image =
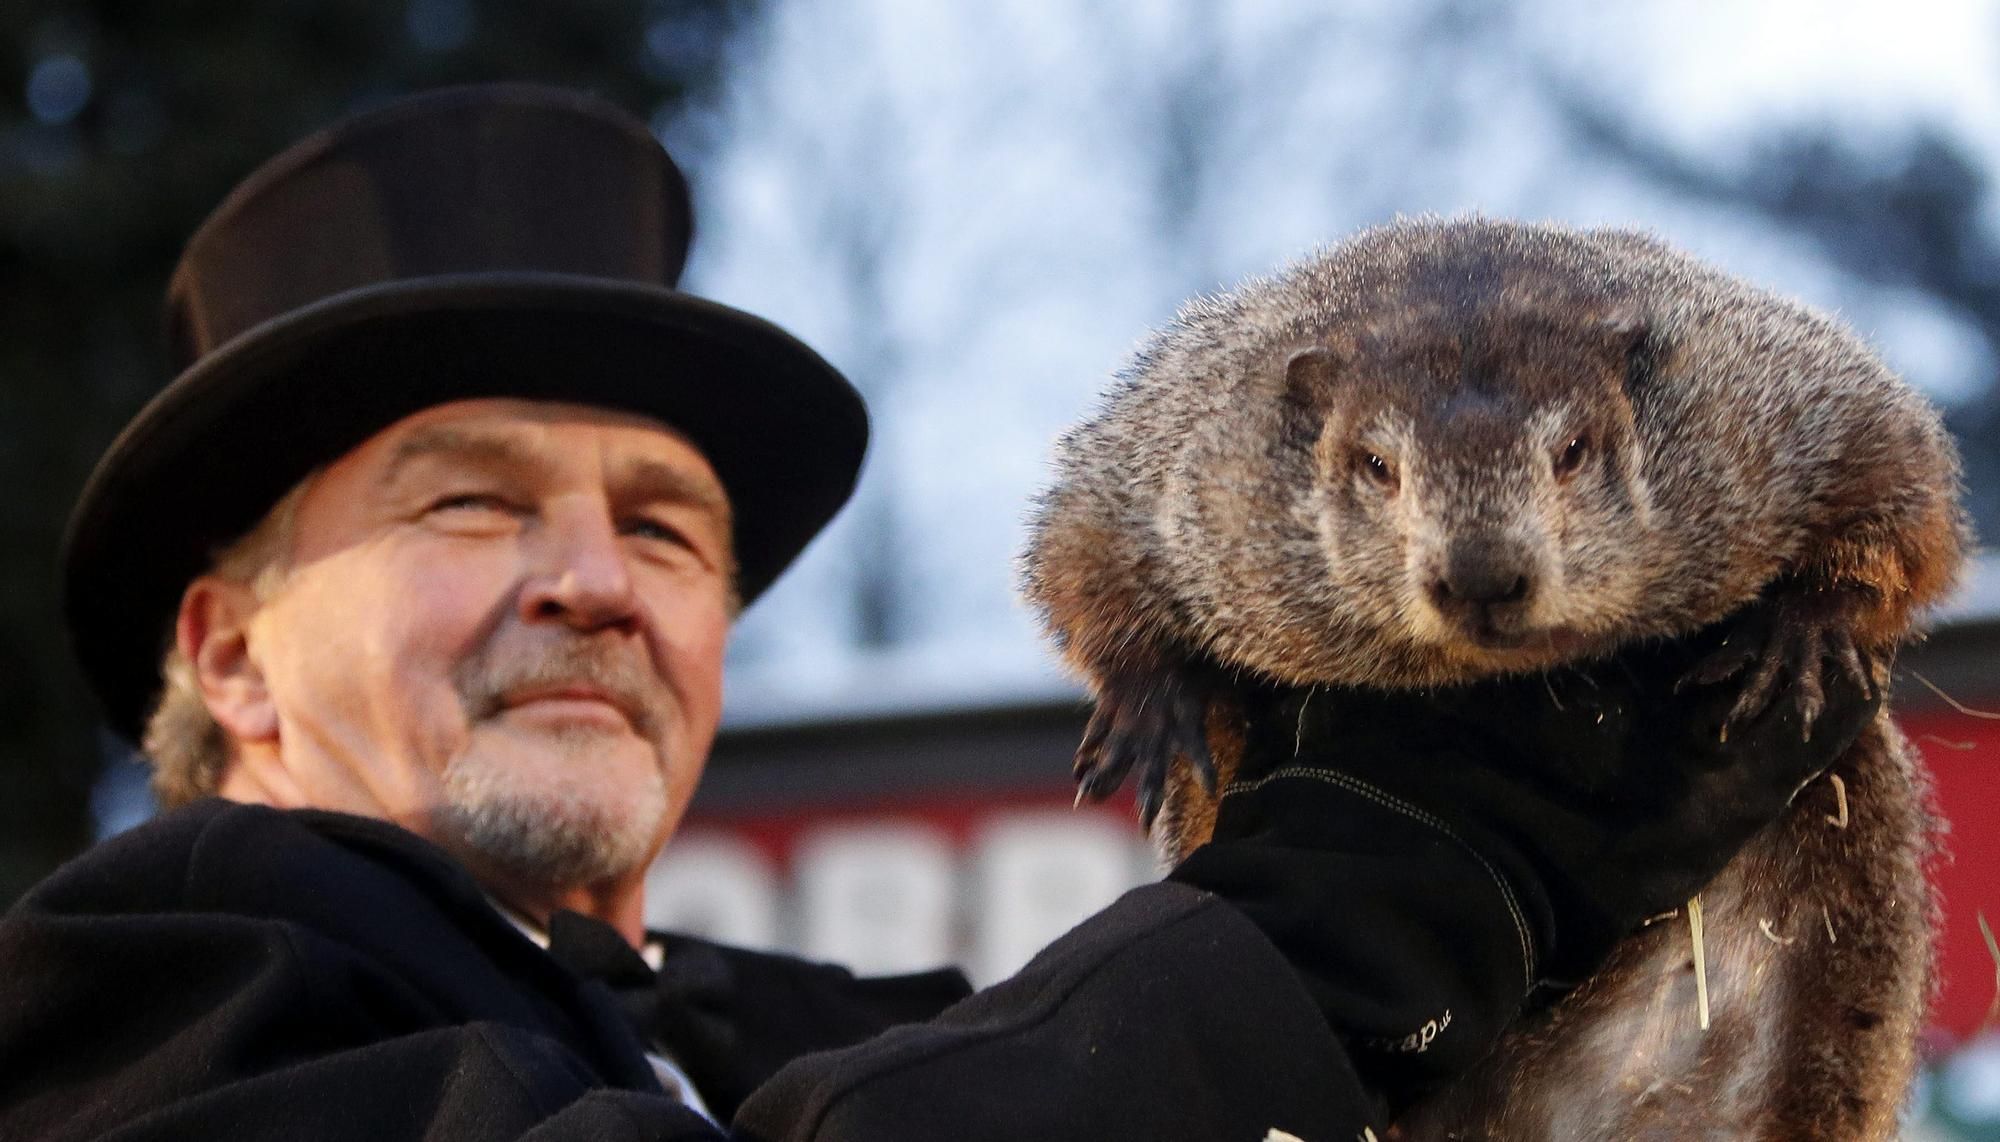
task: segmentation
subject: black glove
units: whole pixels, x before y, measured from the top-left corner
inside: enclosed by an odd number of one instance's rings
[[[1698,892],[1758,830],[1777,817],[1800,787],[1839,757],[1878,712],[1877,688],[1834,672],[1824,679],[1827,705],[1808,728],[1785,692],[1749,721],[1722,728],[1738,693],[1735,685],[1676,685],[1727,641],[1762,645],[1771,611],[1762,603],[1686,640],[1638,648],[1590,666],[1425,693],[1296,690],[1249,694],[1246,760],[1221,801],[1215,836],[1170,875],[1218,894],[1248,914],[1289,958],[1365,1076],[1397,1104],[1476,1062],[1528,999],[1587,976],[1622,935]]]

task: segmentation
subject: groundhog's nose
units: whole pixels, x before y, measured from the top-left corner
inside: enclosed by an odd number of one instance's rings
[[[1427,586],[1430,600],[1443,616],[1482,643],[1504,642],[1519,635],[1536,586],[1532,561],[1515,545],[1493,540],[1470,540],[1454,544]]]

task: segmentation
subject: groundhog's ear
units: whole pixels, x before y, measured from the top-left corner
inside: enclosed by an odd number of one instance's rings
[[[1649,382],[1659,357],[1660,342],[1651,320],[1635,309],[1618,307],[1598,320],[1595,327],[1607,351],[1623,370],[1623,379],[1628,391],[1635,394]]]
[[[1286,398],[1303,411],[1322,414],[1329,408],[1334,384],[1345,363],[1344,356],[1334,347],[1322,343],[1295,350],[1286,361]]]
[[[1326,345],[1312,345],[1297,350],[1287,359],[1285,369],[1285,388],[1284,433],[1287,442],[1305,449],[1313,447],[1331,409],[1335,382],[1346,363],[1338,351]]]

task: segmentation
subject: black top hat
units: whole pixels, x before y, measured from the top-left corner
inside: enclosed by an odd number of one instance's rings
[[[455,398],[505,396],[584,403],[646,413],[682,430],[709,458],[733,503],[740,590],[746,602],[761,593],[847,500],[862,460],[868,425],[860,397],[828,363],[783,330],[754,316],[676,291],[692,225],[684,178],[643,124],[598,99],[538,86],[498,85],[430,92],[340,122],[291,147],[247,178],[192,236],[168,289],[168,328],[179,375],[126,426],[89,479],[70,523],[64,550],[65,614],[80,662],[118,730],[136,738],[160,687],[159,667],[183,590],[221,547],[247,531],[294,483],[405,415]]]

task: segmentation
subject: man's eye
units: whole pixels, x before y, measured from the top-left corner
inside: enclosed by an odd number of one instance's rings
[[[636,518],[627,525],[628,533],[644,538],[685,546],[689,545],[689,540],[681,530],[660,521],[646,518]]]
[[[428,510],[433,511],[485,511],[504,512],[509,510],[509,505],[499,496],[489,493],[459,493],[440,498],[432,503]]]

